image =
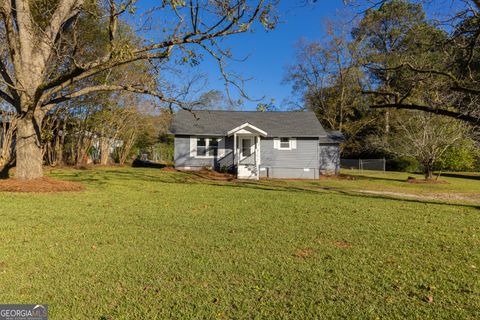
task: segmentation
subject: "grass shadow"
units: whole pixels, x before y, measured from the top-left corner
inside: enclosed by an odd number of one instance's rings
[[[408,179],[407,178],[403,179],[399,178],[395,178],[379,177],[370,176],[362,175],[350,175],[353,177],[357,180],[361,180],[380,181],[387,181],[391,182],[393,181],[400,182],[404,182]]]
[[[161,169],[166,167],[166,165],[145,160],[141,160],[137,158],[137,159],[134,160],[132,164],[132,167],[137,168],[156,168]]]
[[[158,172],[158,169],[150,168],[142,168],[144,170],[124,170],[118,169],[94,170],[84,170],[81,172],[64,172],[54,174],[63,179],[67,179],[92,185],[105,186],[113,180],[118,180],[132,182],[147,182],[170,183],[186,183],[189,178],[183,175],[169,174],[148,174],[150,169],[154,172]],[[164,173],[170,173],[169,171]]]
[[[378,199],[416,203],[465,207],[472,208],[480,210],[480,205],[449,202],[438,200],[408,198],[379,194],[369,194],[355,191],[345,190],[339,188],[314,185],[306,186],[295,186],[281,180],[258,180],[216,179],[193,172],[175,172],[163,171],[162,174],[158,174],[158,169],[149,168],[146,170],[130,170],[110,169],[103,171],[94,171],[86,174],[86,172],[63,175],[66,178],[72,177],[75,181],[102,186],[109,183],[108,181],[112,179],[111,174],[117,179],[127,181],[152,182],[168,184],[200,184],[218,187],[241,188],[263,191],[288,192],[297,192],[314,194],[319,195],[328,195],[328,193],[334,193],[350,197]],[[404,182],[402,179],[394,179],[370,177],[361,176],[362,178],[376,180],[396,180]],[[151,169],[153,173],[148,173]]]
[[[229,181],[225,180],[219,180],[209,179],[194,173],[184,173],[192,178],[190,179],[182,179],[182,181],[177,181],[176,183],[182,182],[185,183],[201,183],[216,186],[239,188],[244,188],[255,189],[265,191],[272,191],[297,192],[319,194],[326,191],[351,197],[377,199],[415,203],[430,204],[452,206],[456,206],[472,208],[480,210],[480,205],[449,202],[440,200],[419,199],[396,196],[377,194],[370,194],[354,191],[344,190],[332,187],[316,186],[310,186],[306,187],[300,186],[285,185],[283,180],[276,181],[272,180],[259,181],[251,180],[233,180]],[[378,178],[377,180],[387,180],[389,181],[396,180],[404,182],[406,180],[398,179]],[[372,177],[364,177],[368,179]]]
[[[317,194],[321,194],[324,191],[330,192],[347,196],[360,198],[381,199],[394,201],[398,201],[414,203],[429,204],[465,207],[480,210],[480,205],[449,202],[438,200],[420,199],[399,197],[379,194],[370,194],[353,191],[349,191],[331,187],[313,187],[315,188],[307,187],[308,188],[292,186],[276,186],[256,184],[251,182],[242,182],[234,185],[230,185],[231,187],[250,188],[266,191],[304,192]],[[223,184],[220,186],[230,186],[227,184]]]
[[[458,173],[442,173],[441,176],[454,178],[467,179],[476,180],[480,180],[480,175],[471,174],[465,173],[466,174]]]
[[[440,200],[408,198],[404,197],[379,194],[371,194],[355,191],[344,190],[334,187],[312,186],[303,187],[303,186],[282,185],[282,181],[274,181],[270,180],[262,181],[237,180],[229,181],[217,181],[209,179],[202,179],[202,182],[210,185],[227,187],[255,189],[265,191],[273,191],[296,192],[320,194],[326,191],[351,197],[377,199],[381,199],[414,203],[430,204],[452,206],[456,206],[472,208],[480,210],[480,205],[449,202]],[[386,180],[391,181],[396,179],[379,178],[378,180]],[[404,182],[406,180],[398,179],[398,181]],[[198,174],[193,176],[198,177]]]

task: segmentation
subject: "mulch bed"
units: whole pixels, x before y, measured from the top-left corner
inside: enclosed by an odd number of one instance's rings
[[[24,193],[33,192],[47,193],[50,192],[75,192],[84,190],[84,186],[77,182],[65,181],[57,180],[47,177],[41,178],[29,181],[19,180],[12,178],[0,180],[0,192],[26,192]]]
[[[449,184],[449,182],[445,181],[445,180],[429,179],[418,179],[409,177],[407,180],[408,183],[415,184]]]

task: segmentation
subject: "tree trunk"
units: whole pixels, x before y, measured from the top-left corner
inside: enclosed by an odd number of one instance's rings
[[[424,172],[425,178],[426,180],[430,180],[433,179],[433,173],[432,166],[428,163],[424,165]]]
[[[65,143],[65,138],[67,133],[66,128],[67,130],[66,125],[67,121],[65,120],[62,125],[61,134],[59,138],[57,136],[56,154],[57,162],[61,165],[65,164],[64,163],[64,159],[63,155]]]
[[[126,141],[124,141],[124,145],[122,147],[120,151],[119,158],[119,163],[122,165],[124,165],[131,150],[135,141],[136,137],[136,135],[134,131]]]
[[[390,130],[390,114],[389,110],[386,110],[385,113],[385,133],[388,134],[389,134]]]
[[[22,180],[31,180],[43,177],[43,163],[42,150],[40,140],[41,123],[43,119],[42,115],[32,116],[27,115],[19,119],[17,126],[16,149],[16,167],[15,178]]]
[[[7,118],[9,117],[4,114],[3,113],[2,118],[3,123],[0,129],[1,133],[0,140],[0,168],[7,164],[12,160],[11,156],[14,151],[14,143],[13,145],[14,134],[16,130],[17,122],[17,118],[13,117]],[[11,120],[7,127],[7,119]]]
[[[76,156],[75,155],[76,162],[75,160],[76,165],[81,165],[88,164],[90,158],[88,152],[92,144],[92,139],[84,135],[87,133],[83,132],[81,137],[80,137],[76,143],[76,148],[75,152]]]
[[[54,154],[55,160],[56,165],[61,165],[63,161],[63,147],[60,142],[60,138],[58,137],[56,137],[55,142]]]
[[[100,165],[106,165],[108,164],[110,147],[109,139],[105,137],[101,137],[100,140]]]

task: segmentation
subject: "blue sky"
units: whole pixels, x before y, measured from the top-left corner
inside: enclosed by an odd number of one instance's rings
[[[228,69],[250,80],[245,83],[245,90],[250,97],[258,99],[264,97],[262,102],[269,102],[274,98],[276,106],[280,106],[283,101],[291,96],[291,87],[287,84],[282,84],[286,66],[294,61],[295,52],[294,44],[302,38],[312,40],[321,38],[323,33],[323,23],[327,17],[333,18],[335,13],[344,7],[342,0],[319,0],[315,3],[301,5],[304,0],[282,0],[277,9],[279,17],[279,23],[274,30],[266,32],[263,27],[257,24],[254,31],[236,35],[229,37],[222,41],[223,47],[231,49],[235,58],[244,58],[248,56],[248,60],[240,62],[229,61]],[[215,89],[225,92],[225,87],[217,63],[206,55],[204,59],[197,68],[183,68],[185,73],[201,73],[207,75],[208,83],[204,91]],[[158,0],[142,0],[137,3],[141,11],[158,4]],[[258,102],[245,100],[243,105],[244,109],[255,109]],[[240,95],[232,89],[232,96],[237,99]],[[149,36],[153,36],[154,32],[151,32]]]
[[[344,12],[345,8],[342,0],[318,0],[314,3],[310,0],[308,5],[299,5],[307,0],[281,0],[277,11],[280,21],[274,30],[267,32],[257,24],[253,33],[249,32],[228,37],[222,41],[223,48],[231,49],[235,58],[243,58],[248,56],[247,60],[242,62],[230,61],[228,69],[240,75],[244,78],[252,78],[245,83],[246,92],[250,97],[258,99],[263,97],[262,101],[267,103],[274,99],[276,106],[282,108],[282,102],[292,98],[291,85],[282,83],[287,65],[295,62],[295,44],[302,38],[309,40],[321,40],[325,35],[325,19],[334,19],[337,14]],[[203,92],[214,89],[225,92],[224,81],[221,77],[217,63],[206,54],[200,65],[194,68],[190,67],[182,67],[182,71],[185,75],[201,73],[207,76],[208,82],[206,86],[201,88]],[[453,4],[461,0],[438,0],[431,6],[443,7],[439,10],[451,14]],[[140,0],[138,4],[141,11],[158,4],[160,0]],[[243,104],[243,109],[250,110],[255,108],[258,102],[245,100]],[[162,18],[155,18],[158,29],[152,31],[149,35],[155,37],[155,32],[160,32]],[[232,87],[232,97],[237,99],[239,95]],[[433,8],[425,8],[428,13]]]
[[[246,83],[246,91],[253,98],[265,97],[263,101],[268,102],[273,98],[277,106],[285,99],[291,98],[291,87],[287,84],[282,84],[286,66],[294,62],[295,52],[294,44],[302,38],[312,40],[321,38],[324,33],[324,24],[325,18],[334,16],[336,11],[343,8],[342,0],[321,0],[316,3],[305,6],[295,5],[296,0],[282,2],[279,8],[280,22],[273,31],[266,32],[258,26],[255,32],[238,35],[226,41],[227,46],[231,47],[237,57],[249,56],[245,62],[232,63],[229,68],[240,73],[246,78],[253,78]],[[210,74],[210,88],[224,90],[223,82],[216,71],[214,62],[207,60],[201,67]],[[245,107],[252,110],[258,102],[245,101]]]

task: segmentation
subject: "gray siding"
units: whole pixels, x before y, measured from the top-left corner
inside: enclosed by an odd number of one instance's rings
[[[225,143],[225,154],[223,157],[209,158],[196,158],[190,156],[190,136],[175,136],[174,147],[174,155],[175,167],[179,169],[187,167],[193,169],[200,169],[204,167],[211,167],[215,169],[215,170],[219,170],[225,167],[230,170],[233,164],[233,138],[226,138]]]
[[[319,162],[318,151],[318,138],[297,138],[296,140],[297,148],[290,150],[278,150],[273,148],[274,142],[273,138],[261,139],[261,176],[267,176],[273,178],[313,179],[318,178],[318,166]]]
[[[261,139],[261,155],[260,176],[263,177],[293,179],[314,179],[318,178],[320,174],[338,174],[340,165],[339,144],[319,144],[318,138],[296,138],[297,149],[288,150],[278,150],[273,148],[273,138]],[[176,168],[184,168],[199,169],[203,167],[211,167],[218,171],[224,169],[233,170],[233,137],[228,137],[225,141],[225,152],[224,157],[218,158],[196,158],[190,156],[190,136],[175,136],[175,148],[174,159]]]
[[[318,172],[318,168],[310,169],[293,168],[277,167],[261,167],[260,177],[264,177],[280,179],[317,179],[319,175]]]
[[[225,149],[224,156],[220,158],[219,157],[215,163],[214,169],[219,170],[223,170],[223,168],[227,169],[229,171],[233,170],[233,164],[234,160],[233,157],[234,141],[233,137],[225,137]]]
[[[325,174],[329,175],[338,174],[340,169],[340,148],[338,144],[320,144],[319,149],[320,147],[319,153],[320,157],[319,162],[319,167],[321,174]]]

